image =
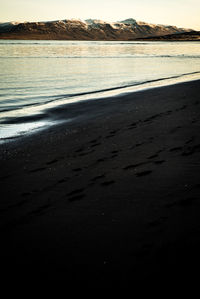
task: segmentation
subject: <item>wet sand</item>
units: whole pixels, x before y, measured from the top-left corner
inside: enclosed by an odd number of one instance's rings
[[[196,279],[195,271],[200,265],[200,179],[200,80],[138,92],[113,98],[72,104],[47,111],[48,115],[52,114],[52,119],[65,119],[74,118],[72,122],[61,124],[19,140],[0,145],[0,186],[1,190],[0,211],[0,221],[3,263],[1,267],[5,280],[32,279],[65,280],[67,284],[84,285],[101,288],[117,284],[122,287],[132,285],[137,281],[165,279]]]

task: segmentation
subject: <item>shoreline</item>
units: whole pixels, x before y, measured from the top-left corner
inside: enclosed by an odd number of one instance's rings
[[[104,41],[113,42],[141,42],[149,42],[147,41],[154,42],[161,42],[159,41],[166,42],[191,42],[195,41],[199,42],[199,38],[189,39],[162,39],[162,37],[157,39],[152,37],[152,39],[150,38],[144,38],[126,39],[62,39],[54,38],[56,39],[51,38],[47,39],[41,38],[41,39],[32,37],[34,38],[31,39],[29,38],[16,37],[16,39],[13,35],[11,39],[11,37],[2,37],[1,35],[0,40],[11,40],[18,41],[16,40],[29,41],[75,41],[82,42],[80,41],[86,42],[88,41],[93,42],[91,41],[98,42],[106,42]]]
[[[56,111],[59,110],[68,108],[68,106],[70,110],[70,105],[80,105],[82,101],[83,102],[97,101],[102,101],[106,100],[110,101],[110,98],[126,98],[129,93],[131,95],[135,93],[142,92],[147,91],[155,88],[169,87],[177,84],[194,82],[200,79],[195,77],[200,72],[193,72],[180,75],[173,76],[168,78],[162,78],[140,83],[139,84],[129,85],[121,87],[117,87],[100,91],[101,90],[97,91],[75,95],[38,105],[34,103],[30,108],[25,106],[23,109],[31,110],[23,115],[19,117],[15,114],[18,110],[5,111],[1,112],[1,116],[4,120],[0,123],[2,124],[1,131],[0,144],[6,143],[7,141],[19,139],[37,133],[38,130],[45,130],[49,127],[57,125],[61,122],[70,122],[74,120],[69,116],[68,120],[64,119],[60,119],[56,115]],[[83,115],[80,115],[78,106],[77,107],[77,113],[72,114],[74,118],[78,118]],[[174,81],[179,78],[178,82]],[[75,100],[78,96],[79,100]],[[188,75],[190,78],[186,79]],[[191,78],[192,75],[194,78]]]
[[[20,270],[20,278],[33,277],[50,280],[66,280],[69,284],[83,283],[93,286],[103,287],[117,283],[121,286],[133,285],[135,280],[173,278],[185,280],[194,279],[200,263],[199,253],[200,245],[199,229],[200,195],[199,175],[200,167],[199,161],[200,147],[200,115],[199,104],[200,80],[137,92],[100,101],[90,101],[59,108],[52,110],[53,118],[66,119],[75,116],[78,108],[81,117],[68,124],[63,123],[18,140],[0,145],[1,163],[0,185],[2,194],[0,210],[1,216],[0,225],[4,258],[3,269],[6,279],[15,279]]]

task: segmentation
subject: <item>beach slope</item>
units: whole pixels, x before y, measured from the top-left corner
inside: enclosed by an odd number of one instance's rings
[[[38,279],[64,280],[69,284],[82,283],[91,287],[96,286],[102,288],[117,282],[119,286],[134,285],[135,280],[174,278],[195,279],[195,269],[200,267],[199,251],[200,247],[200,183],[199,179],[200,167],[200,80],[123,95],[116,97],[73,104],[51,109],[52,118],[65,120],[80,115],[70,123],[63,123],[20,140],[0,145],[1,159],[0,178],[1,198],[0,202],[2,247],[4,260],[2,266],[5,280],[34,277]]]

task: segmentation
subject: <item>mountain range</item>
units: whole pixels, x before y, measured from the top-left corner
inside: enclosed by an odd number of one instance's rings
[[[0,39],[14,39],[37,40],[123,40],[121,41],[161,37],[177,34],[175,35],[186,33],[190,35],[190,32],[195,32],[191,29],[181,28],[174,26],[158,25],[137,21],[132,18],[121,21],[113,22],[109,23],[101,20],[93,19],[88,19],[84,21],[78,20],[77,19],[40,22],[25,22],[21,23],[15,22],[0,23]]]

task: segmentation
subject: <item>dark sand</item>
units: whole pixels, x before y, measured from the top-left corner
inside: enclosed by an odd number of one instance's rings
[[[200,95],[200,80],[129,94],[121,97],[78,103],[46,112],[55,119],[66,119],[80,115],[72,122],[56,126],[18,141],[0,145],[1,158],[0,179],[1,196],[0,205],[1,243],[1,271],[4,275],[5,280],[40,279],[65,280],[67,285],[75,284],[77,286],[82,283],[91,287],[95,286],[101,288],[115,284],[122,286],[134,285],[137,280],[167,281],[181,279],[185,280],[198,278],[196,271],[200,265]]]

